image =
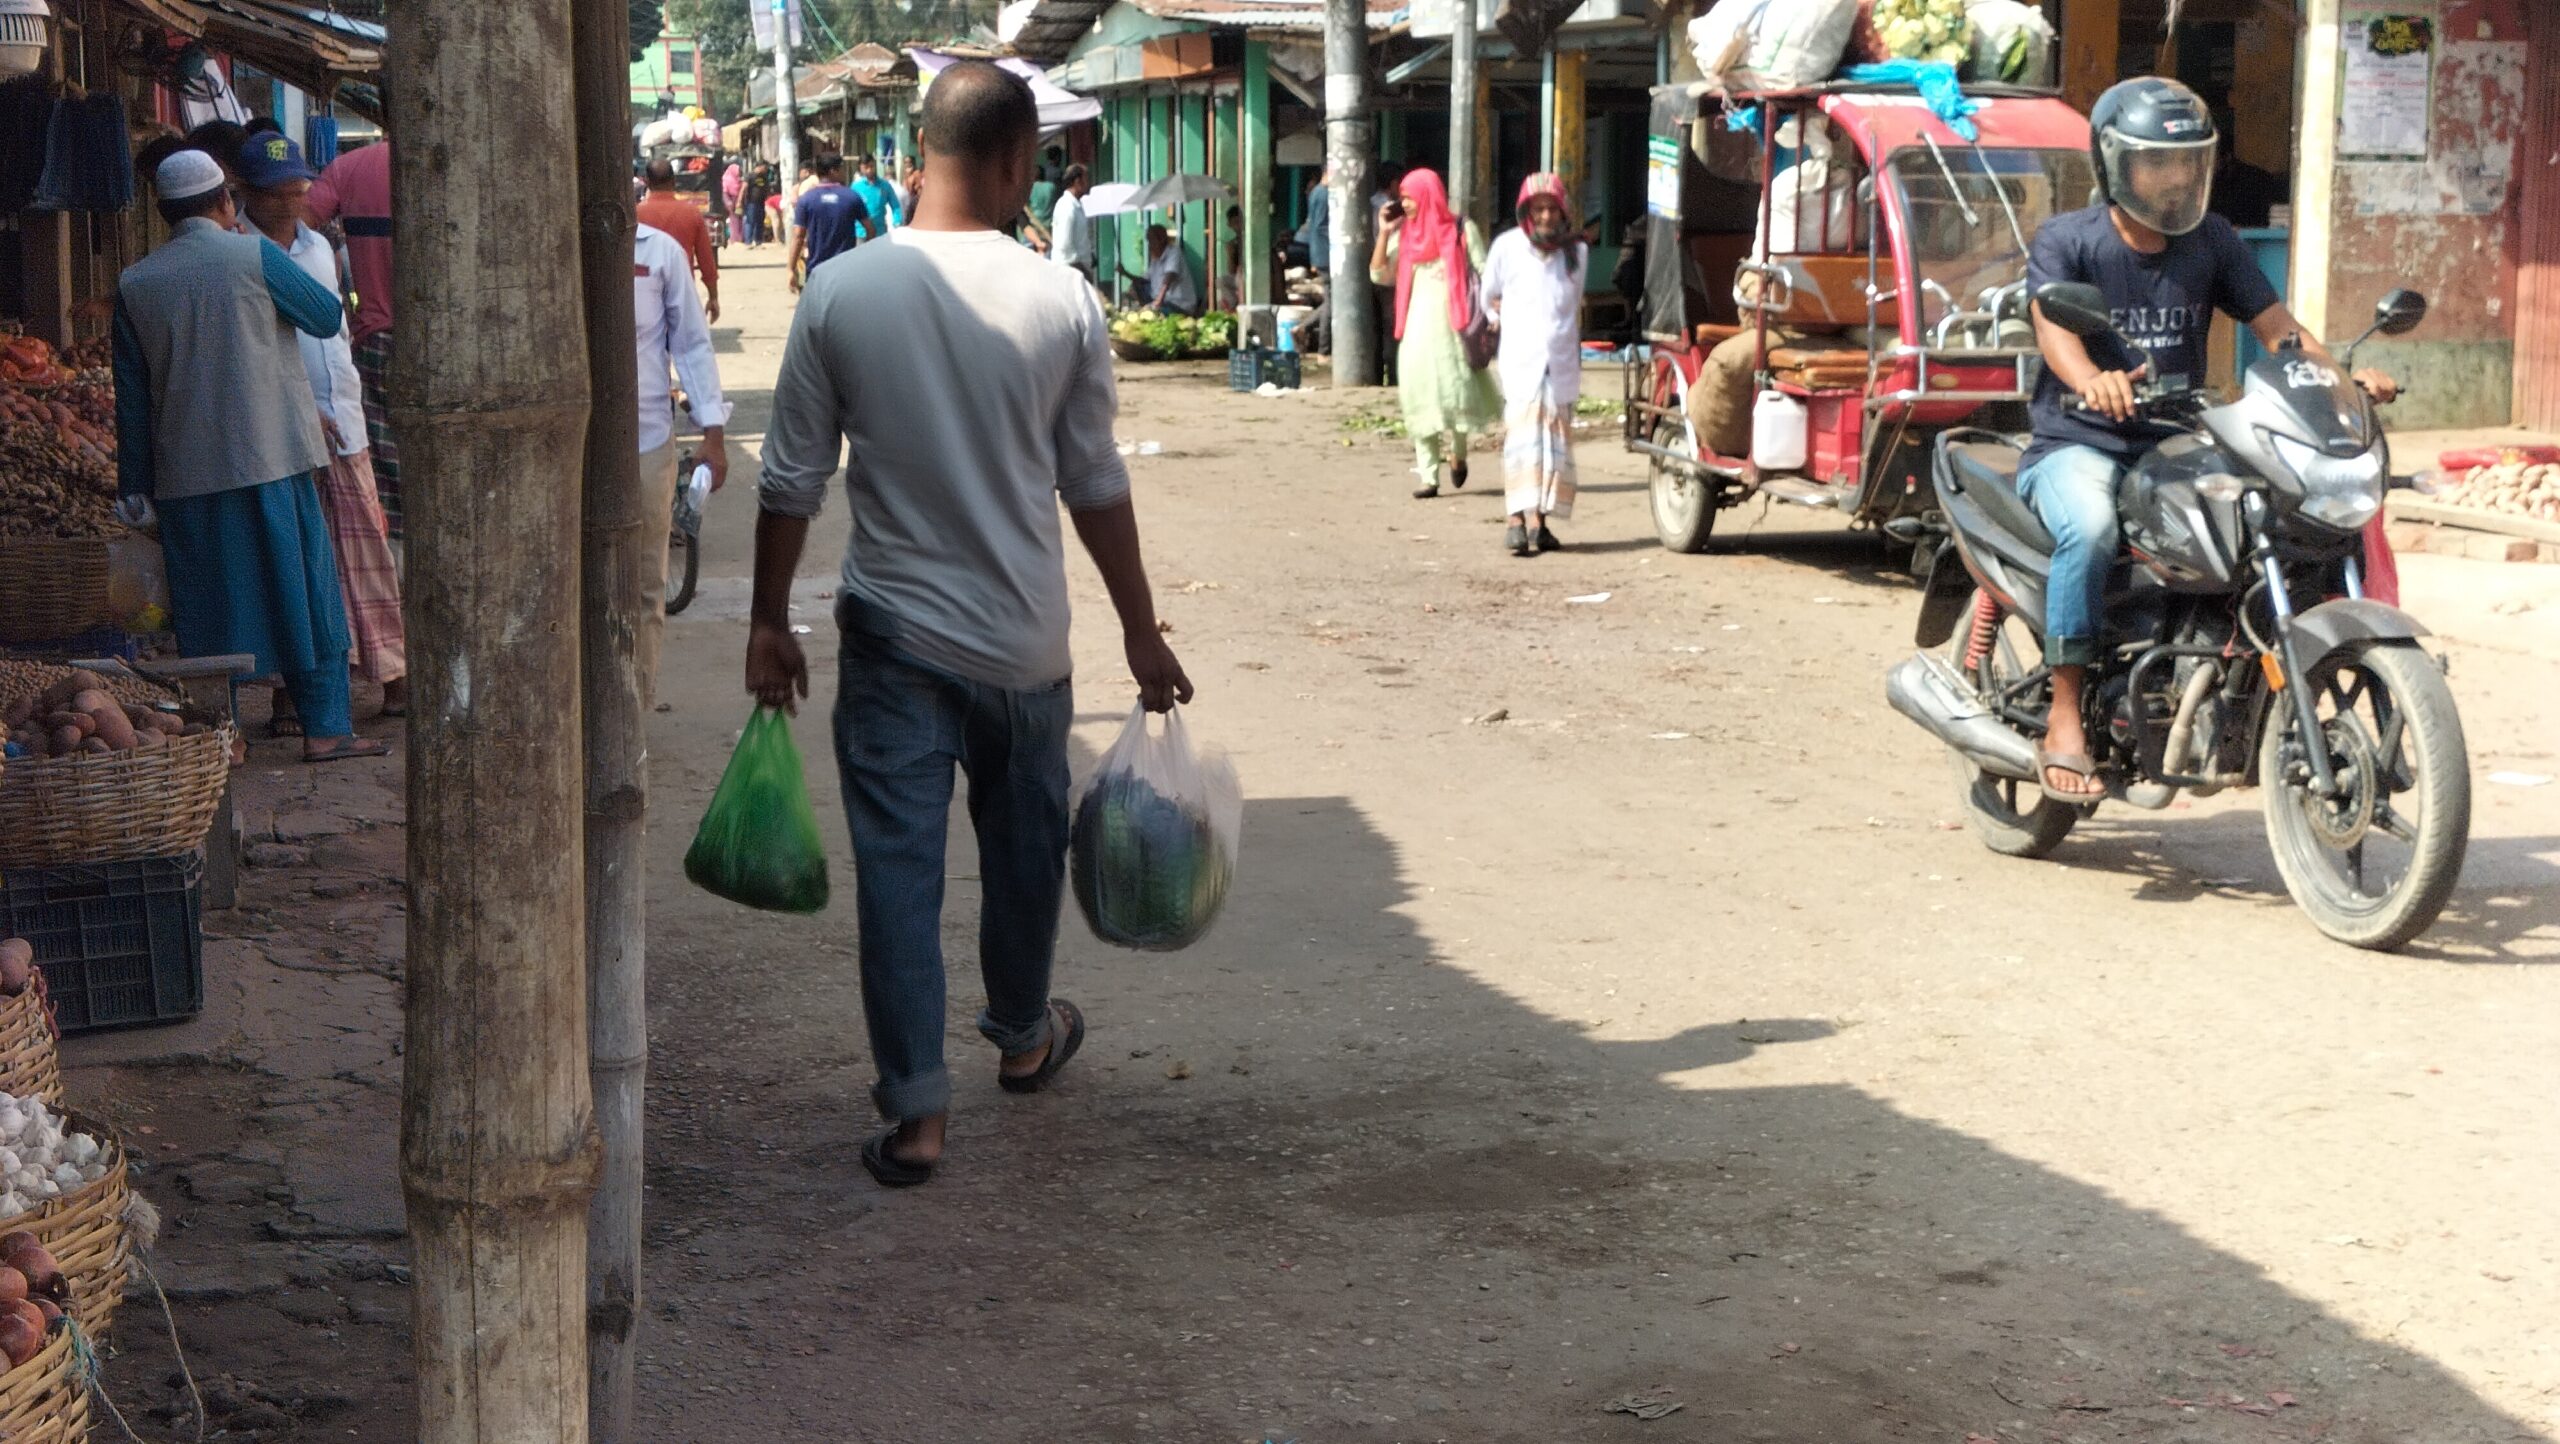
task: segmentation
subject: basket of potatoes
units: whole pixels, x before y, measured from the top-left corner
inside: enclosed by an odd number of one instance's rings
[[[188,714],[175,699],[154,700],[130,687],[121,689],[141,700],[121,700],[105,678],[82,669],[60,669],[63,674],[39,692],[22,693],[0,710],[0,752],[8,757],[0,772],[0,868],[62,865],[170,856],[201,847],[218,809],[232,756],[231,729]]]

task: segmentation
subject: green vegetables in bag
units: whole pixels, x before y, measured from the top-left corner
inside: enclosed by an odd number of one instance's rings
[[[684,859],[688,879],[715,895],[759,909],[797,913],[817,912],[826,905],[829,893],[826,858],[814,812],[807,794],[801,759],[782,712],[760,706],[747,725]]]

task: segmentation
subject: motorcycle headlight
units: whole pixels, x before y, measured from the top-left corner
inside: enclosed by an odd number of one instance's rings
[[[2311,446],[2282,435],[2270,433],[2268,437],[2279,460],[2299,478],[2304,498],[2300,511],[2313,520],[2342,531],[2354,531],[2367,524],[2381,509],[2384,495],[2383,458],[2380,447],[2372,447],[2352,458],[2331,457]]]

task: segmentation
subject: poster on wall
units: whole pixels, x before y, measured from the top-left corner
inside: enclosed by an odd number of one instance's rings
[[[2432,14],[2354,10],[2340,16],[2344,55],[2340,109],[2339,153],[2342,159],[2424,159],[2428,153],[2437,21]]]

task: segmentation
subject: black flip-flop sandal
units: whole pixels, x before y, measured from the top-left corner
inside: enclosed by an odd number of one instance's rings
[[[1079,1050],[1086,1031],[1084,1016],[1076,1005],[1064,999],[1053,999],[1049,1005],[1053,1013],[1064,1020],[1064,1031],[1059,1031],[1055,1023],[1047,1055],[1039,1068],[1028,1074],[1017,1076],[999,1073],[999,1083],[1004,1090],[1019,1094],[1029,1094],[1042,1091]]]
[[[376,758],[388,756],[390,751],[389,745],[376,739],[352,738],[341,745],[319,753],[304,753],[300,760],[308,766],[358,758]]]
[[[1464,459],[1453,463],[1450,469],[1450,484],[1453,489],[1464,490],[1469,478],[1469,465]]]
[[[867,1141],[859,1154],[864,1166],[878,1184],[887,1188],[913,1188],[931,1180],[936,1164],[900,1159],[888,1151],[888,1146],[897,1135],[898,1125],[893,1126]]]

